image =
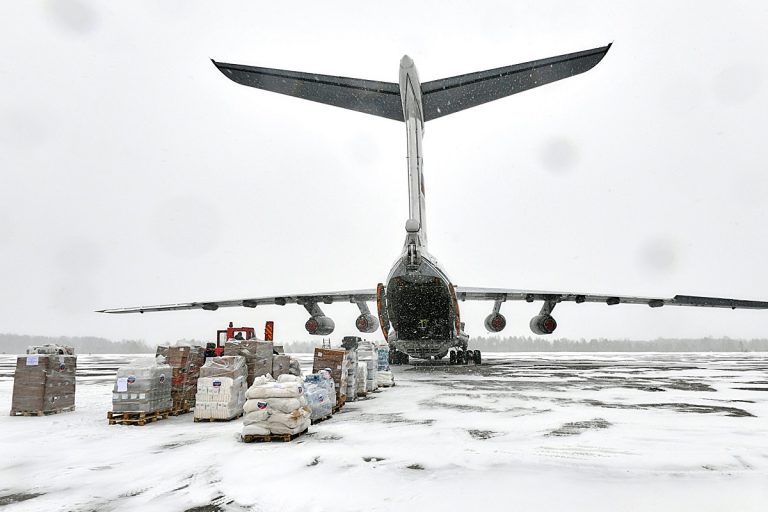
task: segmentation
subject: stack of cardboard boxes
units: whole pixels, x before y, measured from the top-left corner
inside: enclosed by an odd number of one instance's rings
[[[314,348],[313,373],[318,373],[319,371],[327,369],[330,373],[335,385],[336,401],[337,407],[345,403],[347,396],[348,362],[345,349]]]
[[[137,359],[122,367],[118,368],[112,398],[112,413],[128,413],[141,412],[145,413],[170,412],[172,407],[171,392],[171,367],[158,361],[154,358]]]
[[[246,382],[248,371],[244,357],[240,356],[209,357],[200,370],[194,414],[195,421],[204,420],[228,420],[238,417],[242,414],[247,386]]]
[[[75,410],[75,378],[77,357],[73,355],[59,355],[29,354],[17,358],[11,409],[11,415],[42,415]]]
[[[272,342],[262,341],[258,341],[254,339],[248,340],[228,340],[225,345],[224,350],[224,356],[244,356],[248,371],[247,376],[247,385],[251,386],[256,376],[271,375],[273,371],[273,355],[274,347]]]
[[[165,357],[166,363],[172,368],[171,387],[172,409],[175,413],[187,412],[195,406],[195,398],[200,368],[205,362],[205,351],[201,346],[158,346],[156,355]]]

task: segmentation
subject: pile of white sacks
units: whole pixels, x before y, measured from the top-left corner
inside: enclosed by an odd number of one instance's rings
[[[247,390],[246,395],[247,400],[244,406],[243,435],[298,434],[309,428],[311,412],[305,392],[304,377],[285,374],[278,377],[277,382],[269,375],[256,377],[252,386]]]

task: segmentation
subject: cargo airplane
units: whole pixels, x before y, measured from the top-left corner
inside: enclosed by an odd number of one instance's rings
[[[600,62],[609,50],[607,46],[505,67],[421,83],[412,59],[406,55],[400,60],[399,84],[216,62],[212,62],[225,76],[239,84],[370,114],[406,123],[409,208],[404,245],[387,278],[374,289],[258,297],[102,310],[106,313],[138,313],[197,309],[214,310],[220,308],[296,304],[304,307],[310,316],[304,326],[311,335],[330,335],[336,326],[320,306],[342,301],[356,304],[360,313],[354,324],[360,332],[371,333],[380,328],[391,348],[396,363],[407,362],[409,357],[440,359],[448,355],[451,363],[481,362],[481,352],[468,349],[468,338],[461,323],[459,303],[463,301],[488,301],[494,305],[485,320],[486,330],[496,333],[505,329],[506,320],[500,309],[505,301],[542,302],[541,311],[530,320],[530,328],[536,335],[552,334],[558,325],[551,313],[559,303],[641,304],[655,308],[666,306],[690,306],[723,308],[768,309],[768,302],[682,295],[667,298],[499,288],[480,288],[456,286],[428,250],[423,172],[422,141],[425,122],[585,72]],[[369,302],[376,303],[376,316],[368,307]]]

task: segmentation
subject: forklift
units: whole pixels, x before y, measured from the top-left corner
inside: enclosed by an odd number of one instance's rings
[[[238,340],[248,340],[256,338],[254,327],[235,327],[231,321],[226,329],[222,330],[217,330],[216,342],[210,342],[206,344],[205,358],[222,356],[224,351],[224,347],[227,340],[233,339]],[[274,321],[267,321],[265,325],[265,330],[264,341],[273,341],[274,327]]]

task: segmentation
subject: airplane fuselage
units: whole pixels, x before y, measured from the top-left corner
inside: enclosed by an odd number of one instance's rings
[[[397,349],[411,356],[420,358],[443,357],[454,346],[466,348],[466,337],[461,332],[458,304],[450,279],[427,249],[427,240],[425,210],[425,192],[423,172],[422,140],[424,129],[424,111],[420,83],[417,71],[411,58],[405,55],[401,60],[399,81],[404,120],[406,125],[409,199],[409,218],[406,223],[406,237],[402,253],[392,268],[386,281],[386,310],[394,331],[387,339]]]

